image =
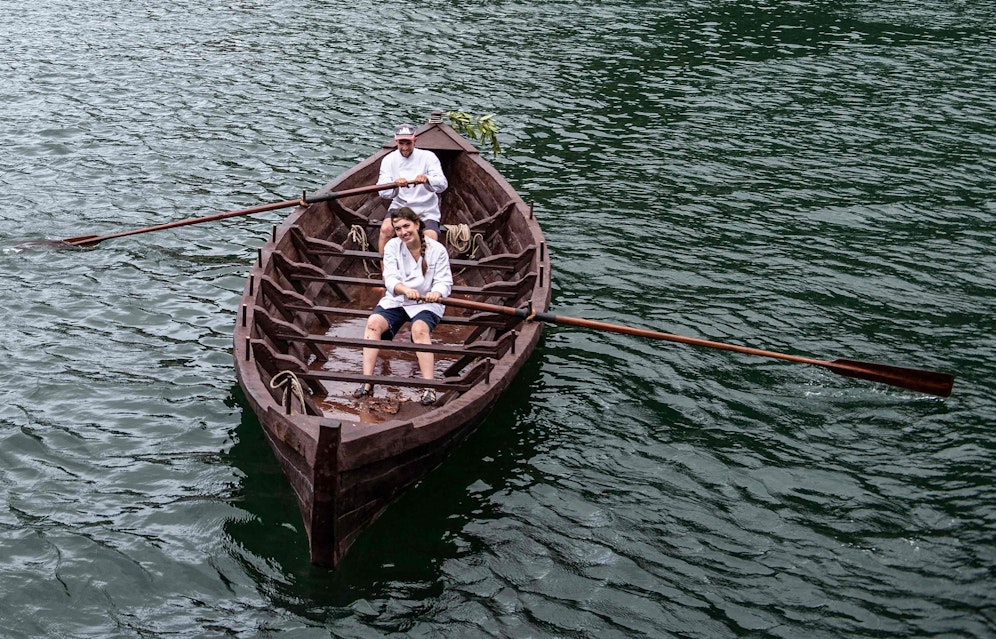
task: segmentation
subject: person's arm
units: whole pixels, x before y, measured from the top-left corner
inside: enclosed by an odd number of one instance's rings
[[[386,289],[389,294],[394,295],[401,295],[402,293],[396,290],[398,285],[402,284],[402,275],[400,265],[400,255],[397,249],[398,242],[393,241],[397,238],[392,238],[385,246],[383,261],[384,266],[383,275]]]
[[[382,159],[380,166],[379,176],[377,184],[382,184],[396,181],[392,159],[392,155],[390,154]],[[390,189],[384,190],[378,192],[379,196],[384,199],[393,199],[398,193],[398,186]]]
[[[427,301],[434,302],[443,297],[447,297],[451,293],[453,285],[453,279],[448,254],[444,246],[434,241],[432,255],[433,281],[429,292],[426,296]]]
[[[442,193],[448,186],[448,182],[441,168],[440,162],[437,156],[431,151],[426,151],[426,157],[424,169],[424,174],[427,179],[426,187],[430,190],[436,193]]]

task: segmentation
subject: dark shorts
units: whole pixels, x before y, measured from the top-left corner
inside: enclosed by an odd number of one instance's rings
[[[404,308],[400,307],[385,309],[378,304],[372,312],[385,318],[389,325],[389,329],[380,335],[382,340],[391,340],[409,320],[413,323],[420,320],[427,324],[430,332],[438,325],[441,320],[439,316],[427,310],[423,310],[410,320]]]
[[[440,225],[438,221],[434,220],[423,219],[423,221],[427,230],[430,230],[435,232],[438,238],[442,239],[442,235]]]

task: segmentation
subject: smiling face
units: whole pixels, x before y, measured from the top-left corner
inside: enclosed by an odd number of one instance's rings
[[[407,246],[416,248],[420,247],[421,243],[419,237],[419,224],[407,218],[397,218],[393,220],[393,226],[396,234]]]
[[[410,139],[397,139],[396,141],[398,149],[402,156],[406,158],[411,156],[414,148],[414,138]]]

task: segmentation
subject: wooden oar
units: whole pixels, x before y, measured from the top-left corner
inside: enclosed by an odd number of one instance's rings
[[[63,243],[81,247],[91,247],[105,240],[154,231],[219,220],[231,217],[246,215],[295,206],[312,204],[341,198],[349,196],[390,189],[396,187],[397,183],[388,183],[359,187],[312,197],[308,197],[304,194],[298,199],[256,206],[203,217],[191,218],[169,223],[101,236],[93,235],[80,236],[64,239]]]
[[[955,378],[950,374],[846,359],[828,361],[677,335],[577,318],[567,317],[544,312],[531,313],[529,309],[507,307],[459,299],[445,298],[440,302],[446,305],[521,317],[529,321],[537,321],[582,327],[586,328],[737,352],[823,367],[836,374],[890,385],[942,397],[950,396]]]

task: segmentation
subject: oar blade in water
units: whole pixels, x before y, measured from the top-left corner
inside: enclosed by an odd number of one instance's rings
[[[939,372],[845,359],[837,359],[828,363],[826,367],[839,375],[887,384],[911,390],[942,397],[950,396],[953,388],[954,376],[949,374]]]

